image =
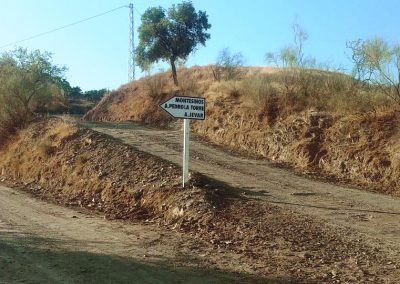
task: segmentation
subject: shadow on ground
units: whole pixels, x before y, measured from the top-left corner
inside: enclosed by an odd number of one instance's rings
[[[153,263],[126,257],[122,257],[98,253],[91,253],[83,251],[78,251],[59,249],[62,245],[59,240],[40,238],[29,235],[21,235],[17,236],[13,233],[5,232],[0,232],[0,283],[294,283],[294,281],[262,278],[256,278],[250,275],[234,273],[219,270],[201,269],[196,269],[188,267],[174,267],[173,263]]]

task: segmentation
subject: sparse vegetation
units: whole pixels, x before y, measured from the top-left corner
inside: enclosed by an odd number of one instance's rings
[[[400,103],[400,45],[398,44],[391,45],[382,39],[377,37],[371,40],[357,40],[348,42],[347,47],[351,49],[352,53],[352,59],[354,64],[353,73],[356,79],[362,82],[371,84],[375,91],[379,91],[390,98],[399,105]]]
[[[232,54],[228,48],[224,48],[219,54],[215,66],[211,67],[215,81],[226,80],[231,80],[240,79],[243,74],[242,68],[244,63],[244,57],[240,52]]]
[[[157,74],[152,76],[147,76],[144,80],[146,88],[150,96],[154,98],[161,95],[165,86],[166,86],[167,82],[167,78],[161,74]]]

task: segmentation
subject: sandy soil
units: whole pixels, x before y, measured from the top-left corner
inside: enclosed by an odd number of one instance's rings
[[[338,185],[318,181],[305,177],[297,175],[287,170],[274,167],[271,163],[266,161],[242,158],[217,149],[198,140],[192,139],[190,148],[191,156],[191,170],[197,171],[235,187],[241,189],[243,194],[249,197],[281,205],[294,211],[313,216],[335,226],[349,228],[363,235],[372,244],[392,255],[398,256],[400,252],[400,199],[386,195],[374,193]],[[141,150],[163,158],[177,164],[181,164],[182,157],[181,152],[181,131],[167,130],[161,130],[130,123],[90,123],[84,122],[85,126],[120,139],[120,140]]]

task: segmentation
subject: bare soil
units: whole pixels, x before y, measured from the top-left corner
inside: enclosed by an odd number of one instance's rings
[[[235,157],[200,142],[192,143],[192,168],[209,176],[193,173],[190,188],[180,189],[180,132],[159,130],[131,124],[95,124],[85,125],[119,138],[124,144],[106,135],[87,129],[79,129],[69,123],[54,119],[38,122],[19,134],[6,145],[0,153],[0,174],[11,182],[17,181],[24,190],[41,198],[77,208],[84,208],[97,212],[107,219],[124,219],[134,223],[149,224],[153,227],[135,227],[139,232],[145,230],[164,233],[179,243],[180,251],[184,250],[186,262],[195,266],[205,257],[208,261],[202,262],[201,271],[221,268],[229,274],[223,276],[239,282],[268,281],[308,283],[397,283],[400,276],[398,236],[398,199],[308,180],[284,170],[273,168],[266,162]],[[106,232],[93,230],[103,239],[104,235],[128,245],[131,239],[113,227]],[[76,244],[76,238],[92,239],[89,226],[84,222],[81,229],[73,228],[77,235],[67,242]],[[9,230],[15,230],[16,223],[4,221],[5,217],[19,214],[0,212],[0,218]],[[62,220],[54,219],[47,224],[63,236],[59,223],[63,224]],[[22,241],[12,244],[6,242],[6,252],[27,244]],[[123,250],[109,248],[109,254],[125,257]],[[168,254],[168,249],[155,246],[156,252],[164,257]],[[167,261],[184,270],[180,261],[173,257]],[[15,276],[18,264],[6,268]],[[142,264],[134,255],[125,260]],[[55,212],[44,210],[48,218],[54,218]],[[94,247],[99,252],[102,245],[95,242]],[[30,228],[35,232],[41,237],[40,229]],[[86,219],[80,216],[69,221]],[[93,270],[101,269],[98,262]],[[80,250],[91,251],[81,245]],[[141,243],[132,243],[135,249]],[[15,205],[16,212],[23,209]],[[41,252],[34,254],[40,259]],[[73,266],[69,269],[75,275]],[[210,277],[220,277],[211,273]]]
[[[73,210],[35,199],[23,192],[0,186],[0,283],[236,283],[244,282],[257,283],[278,283],[271,279],[255,277],[248,273],[239,274],[223,269],[219,261],[224,258],[231,262],[232,256],[228,251],[214,254],[210,248],[205,246],[200,251],[193,240],[179,233],[161,228],[153,224],[146,224],[106,220],[100,215],[94,215],[83,208]]]
[[[345,226],[369,236],[378,243],[394,245],[400,252],[400,199],[395,197],[338,184],[323,182],[308,176],[296,174],[289,170],[282,168],[277,168],[275,164],[264,160],[240,157],[193,136],[190,143],[191,170],[201,173],[216,180],[224,182],[239,191],[243,196],[275,204],[284,205],[292,210],[316,217],[341,227]],[[182,165],[182,130],[164,130],[135,123],[108,123],[84,122],[83,125],[112,136],[127,144],[131,145],[140,150],[160,157],[178,165]]]

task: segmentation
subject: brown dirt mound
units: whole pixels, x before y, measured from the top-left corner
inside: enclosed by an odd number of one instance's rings
[[[36,123],[29,128],[21,132],[16,141],[10,142],[8,150],[1,154],[0,171],[2,175],[22,181],[37,195],[55,200],[67,205],[77,205],[96,209],[104,213],[111,218],[134,219],[158,219],[161,215],[166,223],[182,218],[183,213],[190,218],[198,219],[210,213],[210,206],[206,199],[208,194],[207,190],[201,190],[194,185],[196,177],[189,190],[182,190],[180,184],[181,180],[179,168],[165,161],[137,151],[106,136],[86,129],[79,129],[68,123],[54,119]]]
[[[84,117],[89,120],[110,121],[134,120],[161,126],[174,126],[173,120],[158,107],[159,102],[176,94],[203,96],[207,99],[206,120],[199,122],[192,122],[192,132],[211,142],[235,150],[255,154],[275,162],[287,165],[304,173],[310,173],[317,176],[361,186],[365,188],[400,196],[400,184],[398,130],[396,126],[399,122],[399,114],[392,109],[366,113],[342,114],[324,111],[317,111],[313,108],[298,111],[294,108],[282,109],[283,104],[290,105],[297,102],[281,101],[285,98],[278,94],[272,94],[267,101],[261,101],[257,104],[249,103],[249,96],[239,90],[238,81],[214,82],[210,66],[179,70],[181,85],[180,90],[173,86],[168,73],[163,73],[128,84],[110,94]],[[259,68],[249,68],[248,74],[257,73],[273,74],[280,70],[265,71]],[[158,87],[158,93],[150,87]]]
[[[80,129],[60,119],[52,119],[47,121],[39,121],[22,131],[0,151],[0,172],[2,176],[22,181],[25,189],[40,197],[68,205],[81,206],[101,212],[110,218],[152,221],[187,233],[199,240],[199,246],[212,244],[216,251],[229,250],[241,255],[240,262],[250,264],[255,272],[265,275],[296,279],[300,283],[322,282],[327,283],[347,282],[352,283],[389,283],[395,279],[400,271],[400,267],[392,263],[376,249],[365,245],[361,237],[341,229],[329,227],[305,217],[275,206],[239,197],[234,195],[235,190],[194,173],[190,187],[184,190],[180,188],[180,169],[176,166],[158,158],[140,152],[109,137],[87,129]]]

